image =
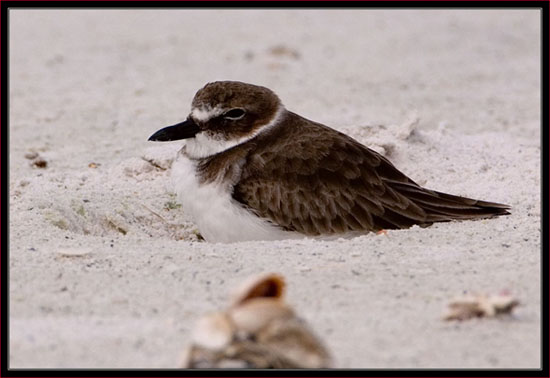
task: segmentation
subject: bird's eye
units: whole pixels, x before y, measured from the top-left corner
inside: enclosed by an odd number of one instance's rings
[[[233,109],[232,109],[223,114],[223,117],[230,120],[236,120],[240,119],[245,115],[245,111],[243,109],[239,108],[235,108]]]

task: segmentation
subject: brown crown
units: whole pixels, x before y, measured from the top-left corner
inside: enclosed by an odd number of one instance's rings
[[[209,131],[214,134],[225,136],[225,139],[238,138],[252,133],[262,126],[272,120],[281,103],[277,95],[269,89],[264,87],[235,81],[218,81],[207,84],[197,92],[192,102],[192,107],[206,110],[216,108],[220,108],[226,111],[237,108],[244,109],[246,113],[244,117],[238,120],[228,120],[221,115],[205,122],[197,121],[203,131]]]

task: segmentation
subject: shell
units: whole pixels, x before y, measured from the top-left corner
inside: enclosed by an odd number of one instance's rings
[[[287,367],[304,368],[312,369],[327,368],[331,366],[331,357],[327,350],[321,341],[309,327],[305,321],[295,316],[290,318],[279,318],[275,319],[266,327],[256,335],[257,342],[267,348],[281,359]]]
[[[85,257],[91,254],[93,249],[89,248],[75,248],[67,247],[65,248],[60,248],[57,252],[57,256],[60,257]]]
[[[512,311],[512,309],[520,304],[519,300],[511,295],[507,294],[502,294],[494,296],[490,298],[496,314],[504,313],[508,313]]]
[[[214,350],[219,350],[227,346],[232,340],[235,329],[233,325],[225,313],[214,313],[199,319],[192,333],[192,339],[195,345]]]
[[[494,317],[500,314],[509,313],[520,303],[516,298],[509,294],[485,295],[487,294],[469,294],[461,297],[458,297],[451,301],[448,306],[448,310],[443,316],[443,320],[464,320],[475,317]]]
[[[193,343],[185,352],[183,368],[326,368],[331,366],[330,356],[320,339],[314,334],[304,321],[297,316],[291,307],[284,302],[283,297],[285,285],[283,277],[275,273],[265,273],[248,278],[234,294],[229,308],[224,312],[207,315],[198,322],[193,334]]]
[[[283,277],[276,273],[264,273],[248,278],[233,294],[230,306],[234,307],[240,305],[253,298],[276,298],[280,299],[283,297],[285,288],[285,282]]]
[[[289,306],[278,299],[260,297],[251,299],[243,303],[228,310],[228,315],[238,331],[242,331],[248,333],[253,334],[259,331],[272,321],[281,318],[286,319],[294,316],[294,311]]]

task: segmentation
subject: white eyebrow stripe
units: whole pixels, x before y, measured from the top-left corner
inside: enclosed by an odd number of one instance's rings
[[[204,109],[196,108],[192,109],[191,115],[193,119],[197,120],[198,121],[205,122],[209,120],[222,114],[223,110],[219,107],[215,107],[215,108]]]
[[[231,140],[218,139],[209,135],[206,133],[198,133],[195,137],[186,140],[186,152],[191,158],[196,159],[205,158],[221,152],[246,142],[260,134],[265,132],[278,125],[283,117],[286,113],[286,110],[282,104],[280,104],[275,114],[269,122],[259,128],[255,132],[237,139]]]

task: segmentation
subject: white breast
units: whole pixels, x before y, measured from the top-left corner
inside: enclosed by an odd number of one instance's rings
[[[182,208],[193,220],[197,225],[202,236],[209,242],[231,242],[257,240],[274,240],[301,237],[299,234],[282,230],[265,220],[244,209],[240,204],[232,199],[230,189],[218,181],[206,184],[201,184],[196,175],[196,161],[190,159],[182,153],[179,153],[172,166],[172,178],[177,196]]]

